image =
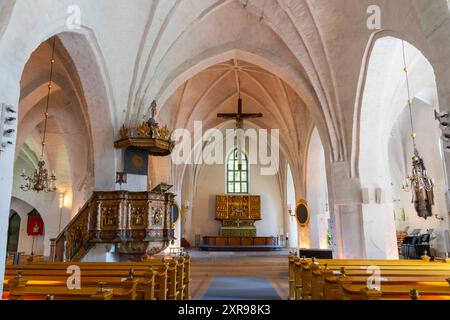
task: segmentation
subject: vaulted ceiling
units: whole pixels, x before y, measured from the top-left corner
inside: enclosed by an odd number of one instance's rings
[[[295,92],[292,88],[281,79],[268,71],[257,66],[237,59],[233,59],[210,67],[198,73],[179,87],[173,95],[169,98],[159,114],[161,121],[173,129],[178,128],[186,128],[193,130],[195,121],[202,121],[204,131],[221,125],[225,120],[217,118],[217,113],[232,113],[237,112],[237,104],[239,92],[243,101],[243,111],[247,113],[263,113],[263,118],[247,120],[256,127],[270,129],[280,129],[281,142],[284,147],[289,149],[293,154],[297,154],[303,148],[302,144],[306,139],[313,126],[313,122],[304,102]],[[297,126],[300,122],[303,126]]]
[[[208,0],[197,1],[177,0],[135,0],[132,6],[124,0],[54,0],[42,1],[9,0],[0,5],[0,34],[1,38],[0,53],[3,57],[0,66],[29,60],[30,47],[34,51],[39,43],[51,34],[63,32],[60,37],[67,51],[64,60],[76,62],[66,64],[69,74],[83,73],[80,81],[73,79],[60,87],[70,88],[84,110],[88,105],[94,109],[83,113],[87,132],[95,131],[95,120],[86,121],[101,105],[109,110],[110,114],[100,111],[104,121],[109,120],[115,132],[99,129],[101,140],[95,152],[103,153],[102,146],[116,134],[123,123],[138,123],[148,112],[152,100],[156,99],[160,108],[160,116],[173,126],[192,126],[187,120],[204,119],[211,127],[217,123],[214,114],[222,110],[232,110],[235,105],[235,67],[241,76],[245,108],[250,111],[262,109],[266,116],[257,125],[268,127],[278,126],[286,131],[284,144],[295,151],[293,157],[305,156],[298,153],[307,138],[297,129],[310,119],[317,127],[326,150],[332,161],[344,162],[349,160],[355,151],[357,110],[361,101],[359,92],[364,83],[361,77],[365,70],[371,49],[371,42],[376,36],[386,34],[403,37],[421,50],[428,59],[441,62],[438,50],[428,50],[436,34],[447,26],[448,9],[446,0],[398,0],[394,1],[374,0]],[[367,27],[368,9],[372,5],[378,5],[382,14],[382,30],[373,30]],[[69,17],[67,9],[71,4],[80,7],[81,27],[70,31],[64,26]],[[45,86],[39,90],[32,89],[33,95],[22,96],[24,108],[43,97]],[[82,46],[75,34],[85,37],[90,50]],[[100,99],[100,89],[94,83],[102,84],[108,99]],[[23,88],[32,83],[25,78]]]
[[[82,102],[82,92],[76,73],[68,55],[60,41],[57,38],[53,79],[55,83],[52,88],[49,105],[49,116],[47,128],[46,143],[44,158],[50,168],[57,173],[58,187],[61,192],[71,190],[74,182],[76,187],[82,182],[90,167],[89,158],[90,146],[89,129],[84,118]],[[41,155],[41,142],[44,131],[44,114],[47,101],[48,83],[50,75],[50,61],[52,53],[52,40],[45,42],[33,53],[25,67],[21,81],[21,100],[19,110],[19,124],[16,148],[16,157],[27,158],[36,168],[37,162]]]

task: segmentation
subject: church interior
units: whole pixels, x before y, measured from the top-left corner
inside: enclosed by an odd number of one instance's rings
[[[450,300],[450,2],[446,0],[133,0],[0,0],[0,291],[4,300]]]

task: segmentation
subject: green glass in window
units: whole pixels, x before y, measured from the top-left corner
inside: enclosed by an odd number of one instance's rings
[[[248,170],[249,166],[248,164],[248,160],[244,154],[242,154],[241,165],[239,165],[238,156],[239,156],[237,148],[229,157],[227,163],[227,187],[228,193],[248,193]]]

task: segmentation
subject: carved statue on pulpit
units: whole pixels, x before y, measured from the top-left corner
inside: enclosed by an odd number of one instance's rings
[[[152,218],[152,224],[155,225],[161,225],[162,223],[162,212],[160,208],[152,208],[153,215]]]
[[[132,215],[131,219],[132,225],[136,226],[140,226],[144,225],[144,213],[141,208],[133,208],[132,211]]]
[[[104,212],[103,225],[106,226],[113,226],[117,225],[117,217],[116,215],[111,208],[105,208],[104,210],[107,212]]]

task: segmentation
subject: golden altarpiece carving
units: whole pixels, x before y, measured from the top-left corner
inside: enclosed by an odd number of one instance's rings
[[[254,222],[261,219],[261,201],[260,196],[254,195],[216,195],[216,220],[222,220],[222,226],[220,230],[220,235],[224,237],[256,237],[256,229]]]

